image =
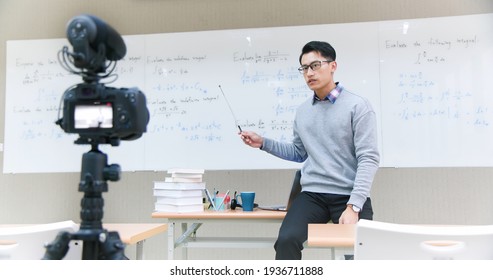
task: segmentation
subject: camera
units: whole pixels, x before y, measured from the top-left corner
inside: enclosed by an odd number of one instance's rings
[[[80,84],[66,92],[63,102],[64,102],[63,120],[60,124],[63,130],[68,133],[77,133],[85,139],[99,139],[99,142],[114,144],[118,139],[125,140],[132,140],[140,138],[145,131],[149,118],[148,112],[146,106],[146,99],[143,93],[137,88],[116,88],[106,87],[101,84]]]
[[[77,133],[81,137],[74,143],[79,144],[110,144],[114,146],[119,145],[120,140],[134,140],[140,138],[145,131],[149,120],[149,112],[146,106],[146,96],[137,88],[118,88],[108,87],[100,83],[101,79],[110,77],[112,72],[115,68],[116,62],[124,57],[126,52],[126,47],[122,38],[113,28],[97,17],[90,15],[79,15],[70,20],[67,26],[67,37],[74,49],[70,52],[66,46],[59,53],[60,64],[71,73],[82,76],[84,82],[76,85],[66,90],[63,96],[63,116],[55,122],[67,133]]]

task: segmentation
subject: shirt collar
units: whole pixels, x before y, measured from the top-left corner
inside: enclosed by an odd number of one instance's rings
[[[334,104],[336,100],[340,94],[343,90],[343,87],[339,85],[339,82],[336,82],[336,87],[332,90],[329,93],[323,100],[321,99],[314,93],[313,98],[312,104],[313,104],[318,101],[323,101],[327,100],[333,104]]]

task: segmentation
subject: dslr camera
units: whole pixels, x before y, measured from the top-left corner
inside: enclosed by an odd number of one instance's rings
[[[100,79],[111,77],[117,61],[123,58],[126,53],[126,46],[121,36],[110,26],[95,16],[89,15],[79,15],[69,21],[67,27],[67,37],[73,48],[72,52],[65,46],[59,53],[60,64],[71,73],[82,76],[84,82],[76,85],[66,90],[63,96],[63,117],[58,119],[56,123],[67,133],[77,133],[81,137],[74,142],[78,144],[110,144],[114,146],[119,145],[120,140],[134,140],[140,138],[145,131],[149,120],[149,112],[146,106],[146,96],[137,88],[118,88],[108,87],[100,83]]]

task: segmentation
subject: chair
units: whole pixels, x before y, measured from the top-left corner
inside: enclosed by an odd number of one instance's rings
[[[64,221],[62,222],[34,225],[22,225],[0,226],[0,259],[21,260],[41,260],[46,252],[45,245],[54,241],[57,235],[60,231],[75,232],[78,230],[79,226],[72,221]],[[72,240],[69,245],[69,250],[63,260],[76,259],[80,260],[82,256],[82,241]]]
[[[424,260],[428,259],[487,260],[493,259],[493,225],[463,226],[453,226],[446,225],[442,226],[428,225],[409,225],[388,223],[361,219],[356,226],[356,231],[354,256],[354,260]]]
[[[300,184],[301,176],[301,170],[297,170],[294,177],[293,182],[286,209],[287,210],[289,209],[292,203],[292,202],[295,198],[301,191],[301,182]]]

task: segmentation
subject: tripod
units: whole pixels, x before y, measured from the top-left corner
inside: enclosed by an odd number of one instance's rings
[[[46,250],[43,260],[60,260],[65,256],[69,249],[69,242],[72,240],[83,240],[82,260],[123,260],[128,259],[124,254],[124,245],[119,236],[118,232],[109,232],[102,227],[102,222],[104,201],[102,197],[102,192],[108,192],[107,180],[116,181],[120,180],[120,166],[116,164],[107,165],[107,155],[100,151],[97,144],[92,143],[92,147],[90,151],[83,154],[79,188],[79,192],[84,192],[84,196],[81,201],[81,208],[80,216],[82,220],[79,230],[74,233],[64,232],[60,232],[57,236],[54,241],[46,246]]]

